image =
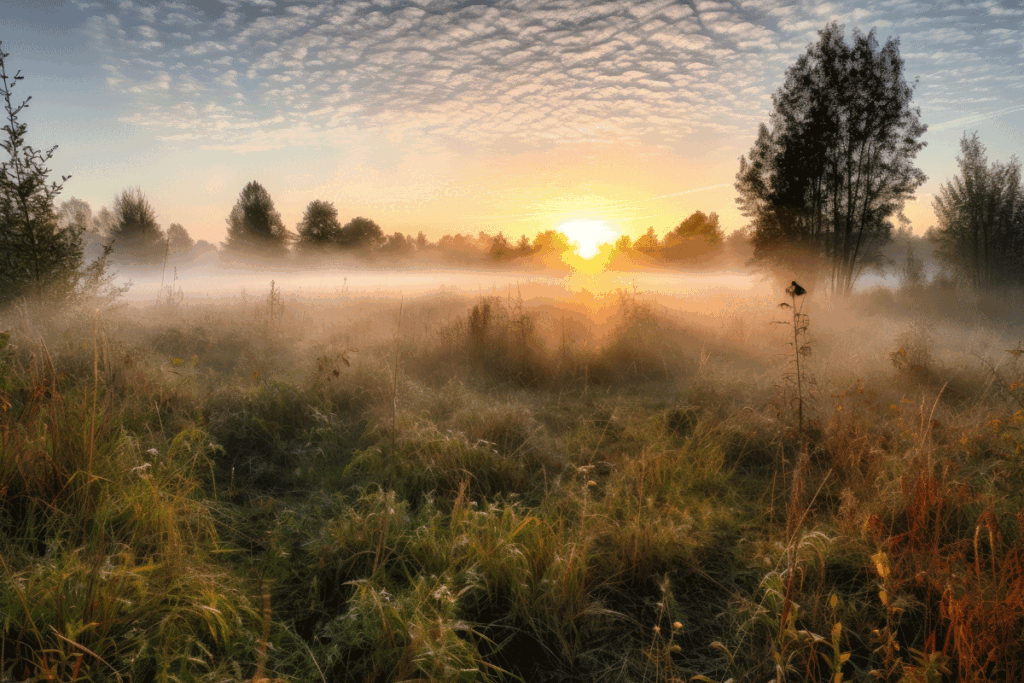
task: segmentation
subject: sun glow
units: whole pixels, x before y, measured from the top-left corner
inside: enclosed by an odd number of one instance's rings
[[[587,219],[575,219],[562,224],[556,229],[576,244],[576,251],[583,259],[592,259],[600,253],[600,246],[612,243],[618,238],[618,233],[602,221]]]

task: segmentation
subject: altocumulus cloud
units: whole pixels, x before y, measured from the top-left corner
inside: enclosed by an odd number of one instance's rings
[[[770,108],[770,94],[781,84],[784,72],[830,19],[867,31],[876,26],[880,41],[898,34],[910,77],[920,77],[915,98],[938,128],[1024,108],[1024,85],[1013,67],[1024,59],[1023,12],[1008,2],[944,0],[916,4],[894,0],[822,3],[775,0],[642,0],[631,2],[503,0],[473,5],[447,0],[341,0],[334,2],[287,2],[283,0],[122,0],[118,3],[75,2],[90,37],[103,51],[108,87],[132,95],[136,106],[121,119],[152,130],[159,137],[214,148],[245,150],[307,145],[339,144],[370,131],[401,134],[426,146],[431,139],[451,139],[475,149],[512,139],[535,145],[595,141],[631,141],[653,135],[668,145],[697,136],[751,136]]]

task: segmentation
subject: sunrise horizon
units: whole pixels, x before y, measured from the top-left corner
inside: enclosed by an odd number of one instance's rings
[[[1000,3],[944,4],[914,15],[886,3],[836,3],[810,9],[768,0],[736,4],[656,2],[545,6],[506,2],[458,7],[440,3],[310,5],[271,1],[215,0],[104,3],[77,1],[65,3],[16,2],[0,28],[10,67],[25,76],[30,141],[59,146],[50,166],[60,175],[72,175],[60,199],[80,198],[96,213],[125,188],[139,187],[153,203],[160,225],[183,224],[192,236],[218,245],[225,239],[225,221],[244,184],[254,180],[266,187],[289,230],[294,230],[311,200],[333,202],[343,221],[364,215],[392,232],[438,239],[446,234],[487,232],[531,237],[573,220],[593,220],[635,240],[651,227],[663,234],[695,211],[719,214],[726,235],[750,223],[737,209],[734,185],[740,156],[748,153],[788,69],[829,21],[899,41],[916,105],[929,128],[917,163],[929,178],[903,211],[917,236],[936,222],[931,203],[940,185],[955,174],[959,140],[966,130],[978,130],[992,159],[1007,160],[1016,150],[1024,117],[1024,94],[1007,58],[1019,53],[1020,11]]]

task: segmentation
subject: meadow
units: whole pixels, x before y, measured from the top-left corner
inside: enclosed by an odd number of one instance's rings
[[[321,298],[276,286],[207,302],[191,300],[187,279],[159,302],[51,312],[14,307],[0,321],[0,637],[0,670],[5,680],[116,681],[803,681],[969,682],[1024,680],[1024,371],[1019,293],[982,296],[937,283],[915,289],[862,291],[843,301],[789,296],[768,285],[752,301],[694,306],[638,289],[560,297],[555,287],[470,294],[453,290],[406,295],[343,291]]]

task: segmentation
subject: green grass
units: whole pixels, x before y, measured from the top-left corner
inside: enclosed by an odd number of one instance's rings
[[[801,435],[785,392],[785,342],[767,324],[738,347],[730,330],[754,328],[758,318],[719,323],[677,313],[635,294],[622,294],[604,333],[588,332],[512,299],[427,298],[398,305],[350,299],[326,311],[284,295],[271,326],[259,299],[233,307],[114,312],[3,320],[0,341],[0,668],[10,680],[171,681],[537,681],[995,681],[1021,678],[1024,658],[1024,440],[1016,341],[997,330],[971,333],[972,353],[938,343],[957,336],[961,320],[936,318],[932,330],[900,316],[900,294],[886,299],[890,317],[863,322],[863,340],[851,348],[849,320],[812,307],[808,393]]]

